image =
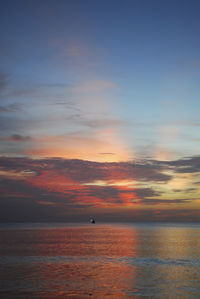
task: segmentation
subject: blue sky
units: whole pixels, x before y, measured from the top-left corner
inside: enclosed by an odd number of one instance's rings
[[[7,83],[2,100],[3,106],[17,102],[24,106],[22,114],[15,115],[19,123],[22,119],[26,123],[26,115],[34,121],[37,114],[37,122],[49,117],[43,112],[48,110],[50,115],[56,112],[59,117],[59,110],[48,104],[56,101],[74,103],[75,109],[79,109],[88,119],[105,118],[118,119],[128,124],[118,127],[118,135],[123,135],[130,151],[134,150],[137,156],[145,148],[154,143],[161,147],[167,147],[166,151],[173,152],[172,157],[196,154],[198,142],[200,53],[199,34],[199,1],[124,1],[63,1],[2,1],[1,18],[1,70],[3,74],[8,75]],[[178,133],[172,145],[169,140],[164,144],[158,145],[163,131],[174,131]],[[33,133],[24,124],[18,133],[28,135]],[[62,124],[58,123],[58,128],[54,123],[54,130],[58,135],[64,133]],[[48,119],[45,129],[38,130],[34,134],[48,134]],[[80,125],[74,122],[71,126],[75,132],[80,129]],[[76,89],[83,90],[83,85],[85,94],[80,94]],[[166,139],[171,139],[170,133],[166,133]],[[96,85],[100,86],[92,89],[88,86]],[[143,155],[153,155],[144,151]],[[90,97],[92,101],[84,100]],[[73,112],[67,111],[67,116]]]

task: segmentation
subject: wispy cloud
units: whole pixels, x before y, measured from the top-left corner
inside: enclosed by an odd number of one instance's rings
[[[20,111],[22,106],[20,103],[13,103],[11,104],[2,106],[1,104],[0,108],[0,112],[13,112]]]
[[[86,93],[87,94],[93,94],[93,93],[105,91],[105,90],[115,88],[116,86],[116,84],[110,81],[102,80],[88,80],[90,81],[86,81],[81,84],[76,86],[69,89],[70,92],[77,94],[81,94],[81,95]]]

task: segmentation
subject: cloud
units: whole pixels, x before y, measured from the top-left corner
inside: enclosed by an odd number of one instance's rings
[[[126,179],[133,180],[133,179],[142,180],[152,179],[152,168],[150,173],[146,172],[137,174],[137,171],[132,173],[128,169],[128,164],[120,163],[101,163],[79,160],[55,159],[40,159],[40,160],[24,158],[14,158],[0,157],[0,173],[4,177],[1,181],[1,189],[5,197],[22,197],[33,198],[43,202],[48,198],[48,203],[53,201],[58,204],[61,200],[66,207],[70,204],[82,205],[95,207],[126,206],[131,206],[139,203],[148,197],[159,195],[158,191],[155,191],[151,188],[137,188],[126,185]],[[108,185],[102,185],[101,181],[105,182]],[[158,176],[153,178],[158,180]],[[116,184],[120,180],[121,184]],[[123,186],[123,181],[125,182]]]
[[[80,183],[87,183],[92,182],[98,180],[122,180],[120,179],[126,180],[130,179],[142,181],[166,182],[171,180],[172,176],[163,173],[163,167],[153,163],[152,161],[140,162],[96,162],[73,159],[54,158],[44,159],[15,158],[4,157],[0,157],[0,163],[1,167],[5,170],[11,169],[16,171],[24,169],[30,169],[34,171],[46,170],[50,169],[54,171],[58,171],[64,175],[70,173],[70,177],[74,180]]]
[[[5,96],[9,97],[18,98],[24,97],[28,98],[27,97],[36,95],[38,91],[38,88],[37,87],[33,87],[29,86],[31,87],[21,87],[15,88],[9,91],[9,93]]]
[[[200,172],[200,156],[192,156],[194,157],[189,157],[181,159],[179,159],[172,161],[165,162],[163,161],[160,162],[160,165],[166,165],[170,168],[172,168],[175,172],[180,173],[193,173]]]
[[[37,206],[54,205],[59,209],[66,209],[77,206],[84,207],[85,209],[92,208],[148,206],[161,206],[175,205],[173,206],[188,204],[197,201],[198,190],[191,186],[184,189],[184,198],[180,189],[171,189],[174,195],[165,191],[162,187],[176,180],[176,169],[174,169],[174,173],[170,175],[163,172],[171,168],[171,163],[177,167],[182,167],[183,163],[180,160],[168,162],[164,161],[163,162],[150,160],[145,161],[117,162],[103,163],[73,159],[53,158],[36,159],[9,157],[0,157],[0,177],[1,197],[0,201],[12,198],[18,200],[27,200],[33,202]],[[186,163],[194,163],[198,157],[193,157]],[[151,181],[152,186],[148,187]],[[191,192],[193,192],[193,196],[191,198]]]
[[[161,195],[161,191],[158,191],[151,188],[138,188],[140,189],[136,189],[135,191],[138,197],[142,199],[147,198],[148,196],[148,198],[153,196],[157,196]]]
[[[106,152],[104,153],[100,153],[98,154],[105,155],[115,155],[115,153],[110,153],[112,152],[108,153],[110,152]]]
[[[111,118],[103,116],[101,118],[95,117],[97,118],[87,118],[86,119],[85,114],[78,112],[74,112],[76,113],[72,113],[65,118],[65,119],[67,122],[76,124],[93,129],[115,128],[117,128],[124,127],[129,125],[128,121],[121,120],[117,118]]]
[[[17,142],[23,142],[30,141],[32,138],[29,136],[24,136],[17,134],[12,134],[14,135],[3,137],[1,137],[0,140],[6,141]]]
[[[92,119],[82,120],[81,123],[86,126],[93,128],[110,128],[123,126],[128,125],[128,122],[123,121],[118,119],[109,119],[103,118],[105,119]]]
[[[163,205],[168,204],[166,205],[177,204],[175,205],[179,204],[183,204],[194,201],[195,200],[197,199],[193,198],[186,198],[170,199],[165,199],[161,198],[163,199],[155,198],[144,198],[146,199],[142,199],[142,204],[153,205]]]
[[[13,103],[8,105],[2,106],[1,104],[0,108],[0,112],[11,112],[20,111],[22,106],[21,105],[20,103]]]
[[[176,172],[170,175],[163,173],[170,165],[164,161],[162,166],[160,162],[151,160],[143,161],[121,162],[103,163],[73,159],[53,158],[36,159],[11,157],[0,157],[0,187],[1,191],[0,200],[1,213],[3,218],[2,209],[9,218],[18,219],[19,215],[25,222],[28,210],[30,214],[29,219],[39,220],[43,217],[50,219],[64,219],[59,215],[77,215],[82,208],[84,215],[88,215],[91,209],[104,213],[106,209],[133,208],[137,210],[139,214],[143,215],[140,207],[152,206],[152,213],[157,211],[159,206],[166,207],[172,205],[177,210],[179,205],[191,204],[198,201],[197,192],[198,190],[192,187],[188,187],[185,191],[184,197],[180,192],[173,191],[174,195],[166,192],[162,187],[172,181]],[[154,215],[154,219],[161,219],[170,218],[171,211],[168,216],[162,211]],[[173,162],[182,165],[178,160]],[[130,215],[127,209],[128,220]],[[131,211],[136,215],[134,210]],[[142,215],[140,219],[144,219]]]

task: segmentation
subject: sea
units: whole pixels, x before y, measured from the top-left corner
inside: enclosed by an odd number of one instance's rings
[[[100,223],[93,224],[75,223],[28,223],[9,223],[0,225],[0,299],[13,298],[27,299],[36,298],[140,298],[200,298],[200,224],[166,223]]]

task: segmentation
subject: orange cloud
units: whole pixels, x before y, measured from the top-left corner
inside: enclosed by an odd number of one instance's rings
[[[130,188],[126,186],[113,186],[89,185],[83,184],[71,178],[69,174],[63,174],[59,173],[54,170],[45,170],[38,175],[30,177],[27,177],[26,182],[31,185],[39,188],[44,191],[59,193],[68,199],[69,197],[72,202],[87,204],[92,204],[92,206],[123,206],[129,206],[133,205],[138,198],[133,188]]]
[[[196,157],[193,158],[167,162],[149,161],[149,163],[139,162],[98,163],[89,161],[53,158],[46,159],[14,158],[0,157],[1,171],[2,178],[0,182],[2,193],[1,199],[6,198],[9,200],[15,200],[26,207],[27,204],[38,205],[48,208],[52,206],[58,209],[65,210],[71,209],[110,208],[135,208],[139,210],[149,209],[151,211],[172,210],[177,210],[179,206],[190,209],[195,207],[191,203],[196,202],[197,196],[197,188],[191,186],[193,177],[193,173],[183,173],[179,171],[193,171],[197,172],[196,165],[200,159]],[[171,177],[163,174],[162,170],[170,168],[172,174]],[[177,188],[189,188],[186,195],[181,194]],[[154,187],[150,186],[150,181],[152,181]],[[176,188],[173,193],[170,188]],[[191,188],[193,199],[191,198]]]

